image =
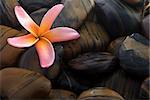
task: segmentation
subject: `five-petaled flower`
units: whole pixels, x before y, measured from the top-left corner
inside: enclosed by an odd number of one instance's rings
[[[39,56],[41,67],[46,68],[47,68],[53,64],[55,58],[55,54],[54,49],[52,45],[52,43],[66,41],[79,38],[80,36],[78,32],[71,28],[65,27],[59,27],[51,29],[50,28],[52,25],[54,21],[59,14],[62,10],[64,6],[62,4],[58,4],[54,6],[44,15],[44,16],[39,27],[24,10],[21,6],[16,6],[15,9],[15,13],[17,17],[18,20],[23,27],[31,33],[23,36],[18,37],[10,38],[7,39],[8,43],[13,46],[22,48],[23,47],[29,47],[35,44],[36,49]]]

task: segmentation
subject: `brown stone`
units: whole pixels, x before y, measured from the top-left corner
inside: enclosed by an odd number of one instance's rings
[[[0,94],[3,98],[23,100],[32,99],[47,97],[51,89],[51,82],[43,76],[41,74],[31,71],[19,68],[6,68],[0,71]]]
[[[137,33],[135,34],[133,34],[127,37],[122,44],[119,50],[118,59],[119,57],[121,67],[128,73],[132,74],[133,76],[137,75],[141,77],[145,77],[149,76],[149,40],[144,37],[141,35]]]
[[[124,100],[122,96],[121,96],[116,92],[110,89],[103,87],[95,87],[97,88],[93,88],[85,91],[83,92],[82,92],[78,98],[78,100]]]
[[[149,77],[145,79],[142,84],[141,87],[140,95],[141,99],[148,99],[146,100],[150,99],[150,77]]]
[[[70,59],[76,57],[80,54],[91,51],[101,51],[105,50],[105,49],[107,46],[109,42],[109,38],[107,34],[103,28],[99,25],[94,22],[88,21],[86,21],[81,27],[79,30],[80,36],[80,38],[79,39],[66,42],[63,44],[64,48],[64,59]]]
[[[109,45],[107,49],[107,51],[112,53],[114,55],[118,55],[119,51],[119,49],[121,45],[125,39],[127,37],[122,37],[118,38],[112,41]]]
[[[52,89],[49,94],[49,96],[48,100],[76,100],[76,94],[70,91],[61,89]]]
[[[146,16],[145,17],[142,22],[143,35],[148,39],[150,39],[150,31],[149,27],[150,23],[150,14]]]
[[[71,68],[83,75],[83,74],[94,75],[100,75],[104,74],[103,75],[107,73],[107,74],[113,71],[117,66],[117,61],[116,57],[111,54],[112,53],[104,52],[88,52],[90,53],[86,53],[82,55],[79,55],[77,58],[73,59],[69,62],[69,66],[71,66],[68,68]]]
[[[61,58],[63,50],[62,46],[55,46],[55,55],[56,55],[54,64],[48,68],[44,69],[43,67],[42,69],[40,63],[37,52],[35,47],[29,48],[22,56],[19,63],[19,67],[20,65],[22,69],[23,68],[37,72],[38,72],[46,76],[47,78],[52,79],[53,79],[59,74],[60,70]]]
[[[0,34],[0,44],[1,42],[0,48],[0,52],[1,60],[0,65],[3,66],[16,66],[22,53],[26,50],[24,49],[22,49],[14,47],[8,44],[7,39],[7,38],[12,37],[20,36],[21,35],[25,35],[21,32],[6,26],[0,25],[0,31],[1,29]]]
[[[64,4],[64,7],[62,11],[58,17],[55,21],[53,27],[64,26],[73,27],[71,28],[77,29],[83,22],[86,18],[88,14],[92,9],[94,6],[94,0],[62,0],[61,3]]]
[[[15,15],[15,14],[14,10],[15,6],[19,5],[17,1],[18,0],[0,0],[0,17],[1,21],[0,19],[0,24],[7,25],[8,26],[15,27],[19,25],[19,24]]]

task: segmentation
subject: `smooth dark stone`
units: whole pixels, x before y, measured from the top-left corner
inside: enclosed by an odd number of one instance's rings
[[[105,87],[97,87],[90,89],[82,92],[78,98],[78,100],[124,100],[122,96],[118,93],[112,90]]]
[[[26,10],[30,13],[39,9],[44,8],[50,8],[56,4],[60,2],[60,0],[18,0],[19,4]]]
[[[86,18],[89,12],[93,9],[94,5],[94,0],[62,0],[61,3],[64,4],[64,7],[62,11],[55,21],[53,25],[53,27],[65,26],[75,28],[73,29],[78,29],[79,27],[83,22]]]
[[[44,15],[45,15],[48,10],[48,8],[42,8],[40,9],[35,11],[30,14],[31,18],[33,18],[33,19],[40,27],[40,24]]]
[[[2,70],[0,70],[0,95],[5,98],[16,100],[28,100],[41,98],[46,97],[48,96],[51,89],[51,82],[43,76],[41,74],[31,71],[19,68],[6,68]]]
[[[143,100],[147,99],[146,100],[150,99],[150,77],[149,77],[145,79],[142,84],[141,87],[140,95],[141,99],[145,99]]]
[[[0,23],[1,25],[5,25],[10,26],[14,28],[18,28],[19,24],[19,23],[15,15],[15,14],[14,10],[15,6],[19,5],[17,1],[18,0],[0,0]]]
[[[142,22],[142,27],[144,36],[148,39],[150,39],[150,27],[149,29],[150,25],[150,14],[146,16],[145,17]]]
[[[70,71],[62,69],[61,68],[61,73],[58,77],[53,80],[55,81],[52,81],[52,83],[53,87],[59,89],[57,88],[62,89],[69,90],[74,92],[78,94],[79,93],[83,91],[84,90],[88,89],[90,87],[84,84],[82,84],[77,80],[75,79],[73,75],[72,75]]]
[[[48,100],[76,100],[77,97],[76,94],[70,91],[61,89],[52,89],[49,94],[49,96]]]
[[[97,15],[98,22],[105,28],[112,40],[113,39],[114,39],[121,36],[126,36],[133,33],[142,31],[141,30],[140,26],[141,18],[141,13],[136,11],[130,7],[125,3],[124,4],[123,0],[96,0],[95,3],[95,12]]]
[[[118,63],[116,62],[118,62],[115,56],[114,57],[111,53],[105,52],[88,52],[90,53],[86,53],[82,55],[80,55],[76,58],[71,60],[70,62],[69,60],[69,65],[70,67],[68,68],[71,68],[76,71],[77,71],[81,74],[84,75],[82,74],[95,75],[93,76],[98,75],[96,76],[101,75],[103,74],[103,75],[107,73],[107,74],[113,71],[118,65],[117,65]]]
[[[55,48],[55,60],[53,65],[46,69],[42,68],[39,61],[38,55],[36,51],[36,48],[34,47],[30,48],[23,54],[19,63],[19,67],[20,65],[22,69],[23,68],[37,72],[38,72],[44,75],[49,79],[53,79],[59,74],[60,70],[61,59],[63,51],[63,50],[62,46],[54,46]]]
[[[132,35],[127,37],[122,44],[120,48],[118,58],[119,56],[120,62],[120,63],[123,69],[127,72],[133,75],[137,75],[143,77],[145,77],[149,75],[149,40],[142,36],[143,35],[137,34],[132,34]]]
[[[17,66],[18,60],[19,62],[20,57],[25,50],[26,49],[22,49],[14,47],[8,44],[7,39],[10,37],[14,37],[24,35],[22,32],[16,30],[6,26],[0,25],[0,66],[7,67],[10,66]],[[1,70],[1,67],[0,68]]]
[[[91,87],[106,87],[111,89],[117,92],[122,96],[123,96],[125,100],[142,100],[139,97],[140,90],[141,84],[143,80],[143,78],[138,77],[134,77],[125,72],[124,70],[120,68],[119,70],[116,70],[112,72],[114,73],[109,76],[103,75],[104,76],[98,79],[97,78],[97,82],[93,83]],[[95,78],[94,76],[93,78]]]
[[[69,60],[76,57],[80,54],[87,52],[94,51],[104,51],[107,46],[109,42],[109,38],[107,33],[103,28],[103,27],[94,22],[86,20],[84,24],[81,26],[79,30],[78,30],[80,34],[80,38],[79,39],[66,42],[63,44],[64,48],[64,54],[63,58],[66,60]]]
[[[137,9],[142,10],[144,6],[144,2],[146,1],[143,0],[124,0],[127,4],[133,8]]]
[[[120,37],[116,39],[111,42],[108,47],[107,50],[109,52],[116,56],[117,54],[118,56],[120,46],[121,46],[126,37]]]

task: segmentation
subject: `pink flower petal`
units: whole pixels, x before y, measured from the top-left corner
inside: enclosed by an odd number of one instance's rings
[[[31,18],[24,10],[21,6],[16,6],[15,9],[15,13],[18,20],[23,27],[30,32],[35,36],[38,36],[36,34],[38,33],[39,27]]]
[[[71,28],[65,27],[57,27],[59,28],[55,28],[51,30],[44,35],[44,37],[51,41],[52,43],[56,42],[60,42],[65,41],[76,39],[80,37],[79,33],[75,30]]]
[[[15,47],[29,47],[36,43],[36,42],[39,40],[35,38],[32,34],[27,34],[29,35],[19,36],[21,37],[8,38],[7,40],[9,44]]]
[[[36,49],[38,53],[40,61],[41,67],[46,68],[47,68],[53,64],[55,58],[55,54],[52,44],[49,42],[50,41],[44,38],[41,38],[36,44]]]
[[[42,20],[40,25],[40,29],[39,34],[41,34],[49,30],[53,23],[56,18],[59,14],[63,8],[64,6],[61,4],[56,4],[58,5],[53,6],[44,16]]]

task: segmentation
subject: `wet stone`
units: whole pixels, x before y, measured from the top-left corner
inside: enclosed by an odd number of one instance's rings
[[[40,62],[38,56],[37,52],[35,47],[30,48],[23,54],[19,63],[19,67],[20,65],[22,69],[23,68],[37,72],[38,72],[44,75],[49,79],[54,79],[58,75],[60,71],[60,67],[62,56],[63,50],[62,46],[54,46],[55,50],[55,55],[56,55],[55,59],[54,64],[47,69],[41,68]]]
[[[146,16],[145,17],[142,22],[142,27],[144,36],[149,39],[150,39],[150,31],[149,27],[150,23],[150,14]]]
[[[97,87],[90,89],[82,92],[78,98],[78,100],[124,100],[122,96],[118,93],[112,90],[105,87]]]
[[[141,87],[140,95],[141,99],[148,99],[146,100],[150,99],[150,86],[149,88],[150,84],[150,77],[149,77],[145,79],[142,84]]]
[[[19,5],[17,1],[18,0],[0,0],[0,20],[1,18],[0,23],[1,25],[5,25],[10,26],[16,28],[18,28],[19,22],[18,22],[16,17],[15,14],[14,10],[15,6]]]
[[[127,37],[120,37],[116,39],[111,42],[108,47],[107,50],[109,52],[116,56],[117,54],[118,56],[119,50],[119,49],[121,45],[125,39]]]
[[[83,91],[84,90],[88,89],[90,87],[88,85],[82,84],[77,80],[75,78],[71,73],[70,71],[63,69],[62,70],[58,77],[54,79],[54,81],[52,83],[54,88],[57,88],[64,89],[72,91],[76,93],[79,93]]]
[[[63,45],[64,49],[64,57],[62,57],[66,60],[69,60],[76,57],[80,54],[87,52],[94,51],[104,51],[107,46],[109,42],[109,38],[107,33],[103,28],[103,27],[94,22],[89,21],[85,21],[85,23],[80,27],[79,32],[80,34],[80,38],[79,39],[66,42],[65,41]]]
[[[142,13],[136,11],[130,7],[125,3],[124,4],[123,0],[96,0],[95,3],[95,13],[96,13],[99,24],[101,24],[106,30],[109,34],[112,40],[113,39],[118,38],[116,37],[126,36],[133,33],[142,31],[141,30],[140,26],[141,18],[140,14]]]
[[[61,1],[62,0],[18,0],[19,4],[26,10],[30,13],[39,9],[44,8],[50,8]]]
[[[48,8],[42,8],[40,9],[35,11],[30,14],[31,18],[33,18],[34,22],[35,21],[39,26],[41,22],[43,17],[46,13],[48,10]]]
[[[65,26],[75,28],[73,29],[77,29],[83,22],[86,18],[88,14],[92,9],[94,6],[94,0],[62,0],[61,3],[64,4],[64,7],[62,11],[55,21],[53,25],[53,27]]]
[[[69,60],[69,65],[70,67],[68,68],[71,68],[76,71],[77,71],[81,74],[84,75],[82,74],[93,75],[102,75],[107,74],[111,72],[116,68],[117,68],[118,64],[118,62],[115,56],[114,57],[111,53],[105,52],[88,52],[90,53],[86,53],[82,55],[80,55],[76,58],[71,60],[70,62]]]
[[[22,49],[14,47],[8,44],[7,40],[9,37],[13,37],[25,35],[21,32],[6,26],[0,25],[0,44],[1,42],[0,49],[0,56],[1,60],[0,62],[0,66],[6,66],[4,67],[11,66],[16,66],[20,58],[20,57],[25,50],[26,49]]]
[[[76,100],[77,97],[76,94],[70,91],[61,89],[52,89],[49,94],[49,96],[48,100]]]
[[[25,69],[17,68],[6,68],[2,70],[0,70],[0,91],[0,95],[4,98],[16,100],[16,99],[21,100],[33,99],[46,97],[48,96],[51,89],[51,82],[43,76],[41,74],[31,71]]]
[[[142,76],[140,77],[145,77],[149,75],[149,40],[142,36],[143,35],[137,34],[132,34],[132,35],[127,37],[122,44],[119,50],[119,54],[118,56],[120,60],[121,67],[127,72],[134,76],[135,75]]]

